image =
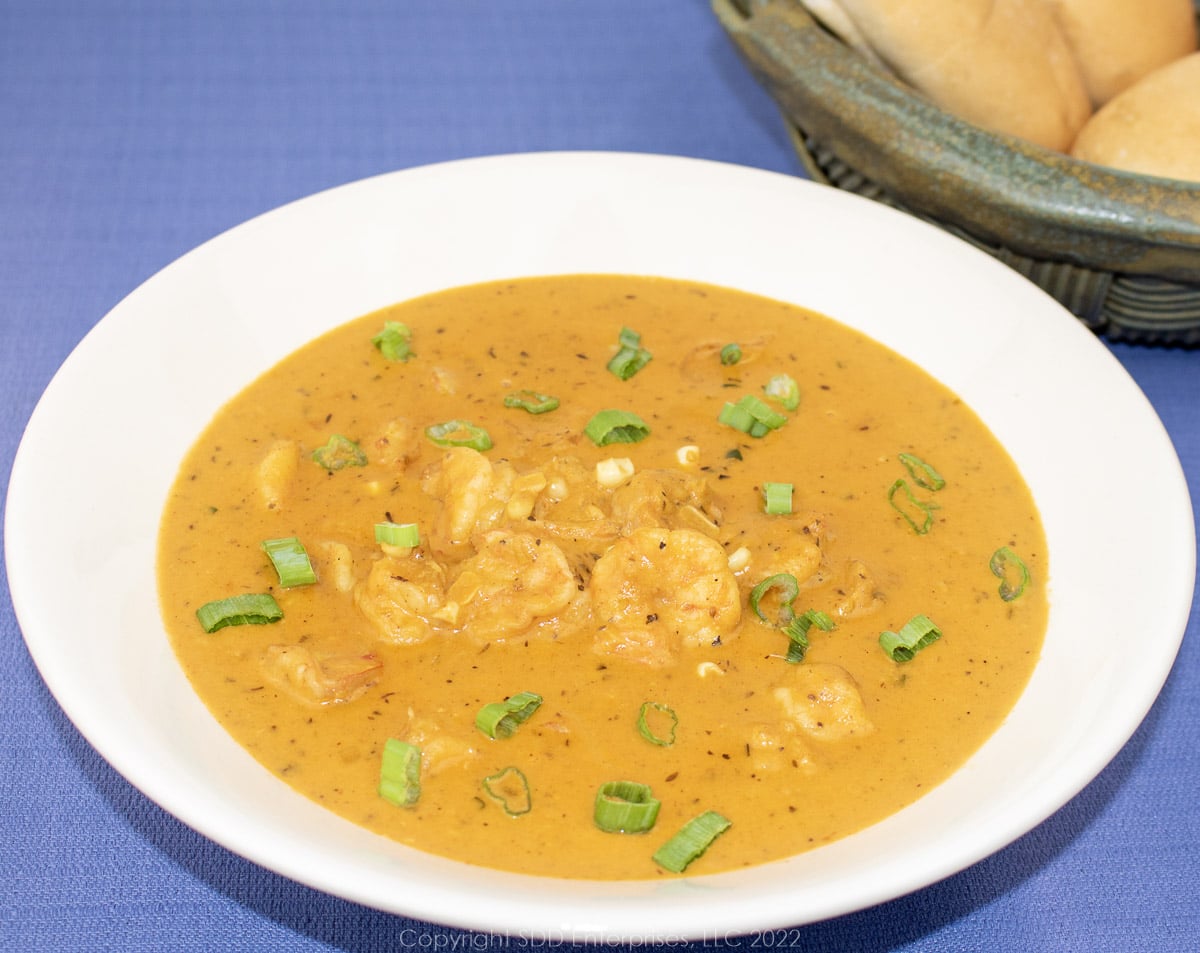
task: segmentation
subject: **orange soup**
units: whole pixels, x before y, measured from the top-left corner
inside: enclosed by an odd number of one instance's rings
[[[184,460],[162,520],[158,554],[161,607],[176,654],[197,692],[233,737],[288,785],[349,820],[419,849],[489,867],[566,878],[640,879],[722,871],[782,858],[845,836],[896,812],[953,773],[1006,717],[1036,664],[1046,624],[1046,542],[1031,495],[1010,458],[968,406],[910,362],[851,329],[799,307],[718,287],[650,277],[584,275],[484,283],[407,301],[342,325],[279,363],[223,408]]]

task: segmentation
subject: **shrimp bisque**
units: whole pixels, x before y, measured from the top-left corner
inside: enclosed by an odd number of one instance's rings
[[[640,276],[563,276],[480,284],[406,301],[341,326],[286,358],[223,408],[186,457],[167,503],[159,540],[159,597],[172,644],[196,691],[233,737],[285,783],[345,818],[416,848],[486,867],[565,878],[638,879],[719,872],[778,859],[836,840],[892,814],[945,779],[997,728],[1022,691],[1038,658],[1047,620],[1045,539],[1031,495],[1010,458],[968,406],[910,362],[858,333],[804,308],[713,286]]]

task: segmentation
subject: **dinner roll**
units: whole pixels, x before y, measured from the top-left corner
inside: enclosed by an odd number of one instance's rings
[[[1200,51],[1174,61],[1151,73],[1118,95],[1098,111],[1080,132],[1071,154],[1083,160],[1139,173],[1200,182]]]
[[[1063,33],[1074,53],[1093,104],[1098,107],[1151,71],[1197,49],[1196,12],[1191,0],[1045,0],[1054,10]]]
[[[1056,150],[1066,151],[1092,110],[1078,65],[1050,7],[1040,0],[839,0],[864,37],[898,75],[943,108],[961,118],[994,131],[1011,134]]]

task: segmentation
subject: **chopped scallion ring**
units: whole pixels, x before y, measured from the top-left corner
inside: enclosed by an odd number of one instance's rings
[[[914,616],[896,633],[889,631],[882,632],[879,638],[880,645],[894,662],[906,662],[911,660],[917,652],[927,647],[940,638],[943,632],[925,615],[919,614]]]
[[[764,495],[764,512],[773,515],[790,514],[792,510],[792,499],[794,487],[792,483],[770,482],[764,482],[762,487]]]
[[[393,321],[387,321],[380,332],[370,340],[386,359],[392,361],[407,361],[414,355],[411,349],[411,331],[404,323]]]
[[[1015,600],[1022,595],[1031,578],[1028,568],[1022,559],[1007,546],[1002,546],[993,553],[989,562],[989,568],[994,575],[1001,580],[999,587],[999,593],[1002,600],[1007,602]]]
[[[724,346],[720,352],[720,363],[727,366],[736,364],[742,359],[742,350],[737,343],[731,343]]]
[[[312,459],[327,470],[332,472],[351,466],[364,466],[368,463],[366,454],[362,451],[358,444],[343,435],[333,434],[325,445],[315,450],[312,454]]]
[[[779,573],[768,577],[755,586],[749,596],[749,606],[761,620],[776,627],[782,627],[791,622],[795,614],[791,606],[799,591],[799,583],[794,575],[787,573]],[[769,618],[761,604],[762,600],[773,590],[778,590],[780,608],[777,620]]]
[[[661,867],[673,873],[681,873],[707,850],[717,838],[732,826],[731,821],[715,811],[706,811],[686,823],[677,834],[655,852],[652,859]]]
[[[934,491],[941,490],[946,484],[945,480],[934,468],[919,457],[909,453],[899,453],[898,458],[905,467],[915,483],[922,488]]]
[[[533,415],[538,415],[553,411],[561,405],[558,398],[531,390],[520,390],[504,396],[503,405],[508,408],[522,409]]]
[[[424,431],[433,444],[442,447],[467,447],[482,452],[491,449],[493,444],[487,431],[466,420],[455,419],[427,427]]]
[[[196,615],[205,632],[212,633],[226,626],[249,624],[262,625],[276,622],[283,618],[283,612],[272,595],[265,593],[260,594],[242,594],[206,603],[197,609]]]
[[[487,777],[481,782],[486,793],[501,804],[506,814],[515,817],[528,813],[532,807],[530,787],[524,774],[516,767],[510,766],[495,774]]]
[[[657,746],[668,747],[674,744],[678,718],[676,712],[668,706],[655,702],[648,701],[641,704],[636,724],[639,734],[647,741]]]
[[[420,783],[421,751],[416,746],[390,737],[385,743],[381,761],[380,778],[378,789],[379,795],[393,805],[401,807],[412,807],[419,799],[421,791]]]
[[[718,416],[718,421],[753,437],[761,437],[773,430],[780,429],[787,421],[787,417],[774,410],[754,395],[745,395],[735,403],[726,402]]]
[[[261,547],[267,553],[278,576],[280,586],[287,588],[315,583],[317,578],[306,550],[297,537],[290,537],[262,541]]]
[[[599,412],[589,421],[584,432],[598,447],[616,443],[634,443],[639,442],[649,436],[650,430],[647,424],[639,417],[631,412],[614,409],[607,409]]]
[[[521,724],[534,714],[542,703],[542,697],[532,692],[520,692],[502,702],[490,703],[482,707],[476,717],[476,726],[489,737],[495,739],[504,739],[512,736]]]
[[[397,523],[388,521],[374,524],[374,537],[376,542],[387,545],[405,548],[416,547],[420,541],[420,537],[418,525],[414,523]]]
[[[628,781],[609,781],[601,785],[597,792],[594,807],[594,824],[606,833],[644,833],[654,827],[660,808],[660,802],[652,796],[651,788],[644,784]]]
[[[779,374],[772,377],[764,387],[765,396],[779,404],[789,411],[794,411],[798,408],[800,401],[800,394],[798,386],[795,380],[787,374]]]
[[[905,520],[917,535],[926,535],[934,524],[933,510],[940,508],[936,504],[918,499],[913,493],[906,480],[898,478],[887,491],[888,502]],[[903,491],[903,502],[897,502],[897,493]]]
[[[790,664],[798,664],[804,660],[809,644],[808,632],[814,625],[822,631],[829,632],[835,628],[835,624],[829,615],[818,610],[810,609],[792,619],[783,629],[784,634],[788,636],[790,643],[786,661]]]
[[[651,352],[641,346],[641,335],[627,328],[622,328],[618,339],[619,349],[606,366],[609,371],[622,380],[627,380],[643,368],[652,358]]]

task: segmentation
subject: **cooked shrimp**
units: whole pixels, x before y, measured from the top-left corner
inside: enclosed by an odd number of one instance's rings
[[[626,483],[614,491],[612,498],[612,517],[621,524],[623,533],[627,534],[638,528],[657,527],[692,529],[716,537],[722,513],[706,478],[701,474],[671,469],[649,469],[637,473]]]
[[[447,769],[475,758],[479,751],[459,732],[444,731],[434,720],[427,718],[412,718],[405,735],[407,741],[420,749],[422,775],[427,777],[434,776]]]
[[[874,729],[855,681],[851,675],[840,666],[824,663],[805,663],[791,667],[787,684],[776,688],[773,694],[782,706],[788,718],[804,733],[814,739],[834,741],[870,734]]]
[[[820,520],[801,521],[795,518],[777,517],[768,521],[743,542],[749,550],[749,559],[747,581],[754,582],[775,574],[786,573],[793,576],[802,585],[822,582],[826,562],[823,546],[829,536]]]
[[[507,463],[496,467],[480,452],[464,446],[448,449],[440,461],[427,470],[422,479],[422,490],[441,501],[441,507],[429,534],[429,545],[436,555],[460,557],[468,553],[472,535],[493,527],[503,516],[505,503],[511,493],[516,474]]]
[[[741,619],[741,601],[736,578],[729,568],[726,554],[721,544],[694,530],[639,529],[614,544],[595,564],[590,583],[593,611],[600,627],[593,650],[601,654],[611,654],[652,665],[665,665],[675,661],[681,646],[692,647],[716,643],[734,634]]]
[[[366,579],[354,588],[355,603],[364,616],[375,626],[386,640],[398,644],[415,644],[431,636],[444,601],[444,572],[441,566],[419,550],[406,557],[385,556],[375,561]]]
[[[838,619],[850,619],[869,614],[883,606],[885,599],[877,584],[874,576],[863,562],[857,560],[850,560],[843,569],[836,589],[837,597],[831,608],[831,613]]]
[[[348,546],[343,543],[332,541],[322,541],[317,544],[318,559],[322,563],[319,573],[320,577],[330,582],[336,590],[346,593],[352,591],[355,584],[353,556]]]
[[[372,460],[391,466],[397,466],[402,469],[419,455],[421,446],[419,429],[405,418],[397,418],[387,422],[367,442]]]
[[[528,534],[494,530],[479,537],[477,553],[462,563],[457,576],[447,592],[446,611],[441,614],[472,637],[482,641],[498,641],[522,634],[533,626],[551,618],[567,607],[578,592],[577,580],[561,550],[552,542]]]
[[[606,543],[615,540],[620,532],[620,525],[609,517],[612,491],[600,485],[596,478],[595,469],[586,467],[577,457],[554,457],[543,471],[546,482],[536,500],[531,514],[538,527],[561,541],[584,543]]]
[[[358,697],[377,681],[382,669],[382,663],[372,654],[345,654],[317,656],[306,646],[300,644],[290,645],[275,644],[267,647],[262,658],[262,672],[272,682],[299,699],[308,703],[320,705],[349,702]]]
[[[273,443],[260,463],[257,472],[260,495],[265,506],[269,509],[276,509],[281,507],[297,472],[300,460],[300,448],[296,442],[289,440],[278,440]]]
[[[808,747],[803,740],[797,736],[795,725],[785,722],[753,725],[746,748],[756,772],[776,772],[787,768],[798,769],[809,775],[815,773],[817,766]]]

